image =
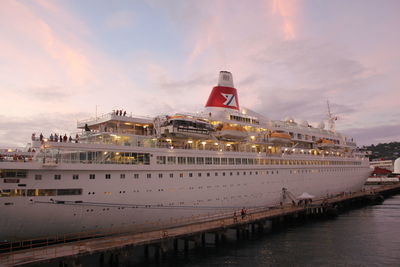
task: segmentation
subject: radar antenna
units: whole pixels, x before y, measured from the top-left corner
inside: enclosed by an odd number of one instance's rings
[[[329,100],[327,100],[327,118],[329,126],[329,130],[335,133],[336,131],[336,127],[335,122],[338,118],[338,117],[331,113]]]

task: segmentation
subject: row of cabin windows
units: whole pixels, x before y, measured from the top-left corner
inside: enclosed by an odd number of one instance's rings
[[[195,165],[193,164],[202,165],[266,165],[361,165],[361,162],[353,161],[339,161],[317,160],[295,160],[273,159],[249,158],[226,158],[204,157],[186,157],[164,156],[157,156],[156,159],[157,164],[174,164],[178,163],[180,165]]]
[[[36,179],[34,180],[42,180],[42,175],[40,174],[35,174],[34,178]],[[55,174],[54,176],[54,180],[61,180],[61,174]],[[73,174],[72,177],[73,180],[78,180],[79,178],[79,174]],[[96,175],[94,174],[89,174],[89,179],[95,179],[96,177]],[[111,179],[111,174],[105,174],[105,179]],[[120,174],[120,178],[123,179],[125,179],[125,174]],[[135,176],[134,178],[139,178]]]
[[[231,115],[230,116],[230,120],[240,121],[241,122],[245,122],[253,124],[259,124],[259,121],[256,119],[248,118],[239,116]]]
[[[59,174],[55,174],[54,177],[55,180],[61,180],[61,175]],[[42,175],[36,173],[35,178],[37,180],[41,180]],[[75,174],[71,177],[75,180],[79,179],[79,174]],[[95,179],[97,175],[93,174],[89,174],[89,179]],[[137,179],[139,178],[139,174],[134,172],[133,177],[133,178]],[[126,178],[126,174],[122,173],[124,174],[120,174],[120,179],[124,179]],[[111,179],[111,174],[105,174],[105,179]],[[164,173],[159,173],[157,178],[163,178]],[[290,173],[300,173],[300,169],[299,171],[294,170],[294,171],[290,170]],[[260,171],[261,174],[269,174],[269,171]],[[174,174],[173,173],[169,173],[168,177],[173,178],[174,178]],[[150,178],[153,176],[149,173],[147,173],[145,177]],[[180,173],[178,177],[183,178],[184,177],[184,173]],[[198,177],[202,177],[202,173],[198,172],[197,175]],[[193,177],[193,173],[188,173],[188,177]],[[205,176],[210,177],[210,173],[208,171]],[[331,171],[340,171],[338,170],[340,169],[331,169]],[[224,176],[227,174],[224,172],[222,172],[222,176]],[[248,173],[244,170],[243,175],[245,175]],[[218,176],[218,172],[215,172],[215,176]],[[232,176],[234,172],[230,172],[230,176]],[[258,171],[253,172],[257,175],[258,175]],[[249,174],[252,175],[253,171],[250,171]],[[240,175],[240,172],[238,170],[237,175]],[[270,171],[271,174],[274,174],[274,171]],[[343,171],[346,169],[341,168],[340,170]],[[304,170],[305,173],[308,170]],[[354,169],[348,169],[351,170],[356,170]],[[320,172],[322,171],[324,170],[320,170]],[[275,172],[278,173],[278,171]]]
[[[59,196],[78,195],[82,195],[82,189],[3,189],[1,190],[0,191],[0,197],[8,197],[27,196]]]

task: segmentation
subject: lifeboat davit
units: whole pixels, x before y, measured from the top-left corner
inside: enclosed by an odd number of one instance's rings
[[[287,132],[281,131],[273,131],[269,136],[269,141],[273,142],[274,143],[290,143],[291,141],[291,136]]]
[[[235,140],[240,140],[244,139],[248,137],[248,133],[246,129],[243,127],[239,125],[235,125],[223,124],[224,125],[219,125],[216,129],[216,137],[220,139]]]

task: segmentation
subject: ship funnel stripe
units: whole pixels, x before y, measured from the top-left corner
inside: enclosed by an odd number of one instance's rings
[[[212,91],[205,106],[208,107],[212,107],[227,108],[232,109],[239,110],[239,105],[237,91],[234,87],[232,73],[225,71],[221,71],[219,75],[218,85],[212,89]]]
[[[238,99],[237,92],[235,88],[219,86],[217,86],[213,88],[211,93],[205,106],[208,107],[215,107],[228,108],[232,109],[239,110],[239,104]]]

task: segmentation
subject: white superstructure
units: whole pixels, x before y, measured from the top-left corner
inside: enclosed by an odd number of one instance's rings
[[[62,142],[51,139],[33,137],[31,150],[35,156],[0,157],[0,241],[39,238],[59,234],[90,231],[107,232],[124,228],[134,231],[184,223],[193,218],[215,213],[238,210],[243,207],[250,208],[273,206],[282,202],[282,191],[289,191],[294,197],[306,193],[319,197],[361,189],[370,172],[368,160],[355,154],[356,145],[335,131],[311,127],[307,122],[297,123],[292,119],[281,121],[272,121],[247,109],[240,109],[236,90],[233,86],[232,75],[228,72],[221,72],[218,86],[214,87],[203,113],[191,114],[177,114],[153,118],[128,116],[119,111],[77,123],[82,132],[71,141]]]

